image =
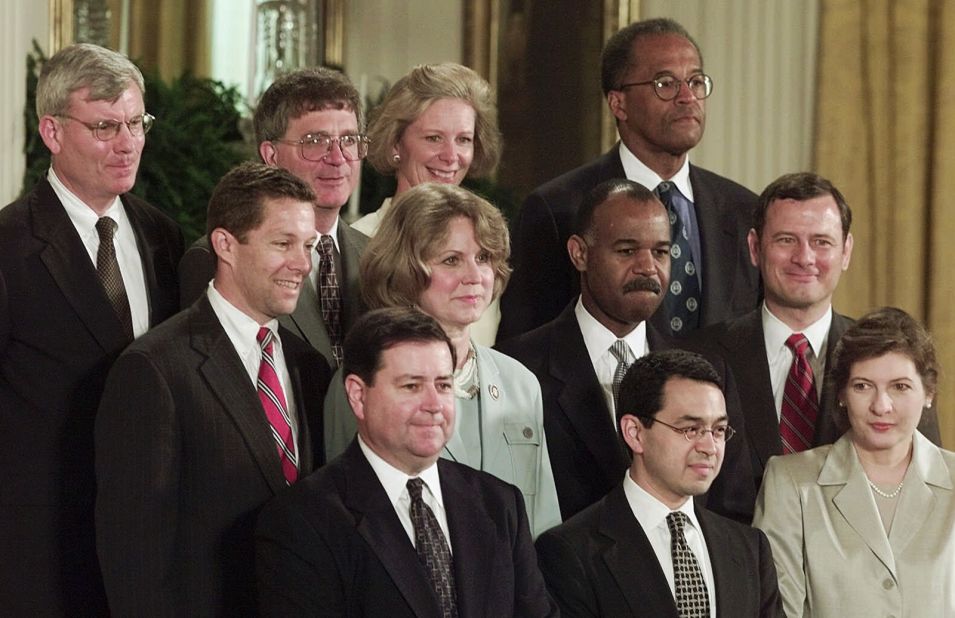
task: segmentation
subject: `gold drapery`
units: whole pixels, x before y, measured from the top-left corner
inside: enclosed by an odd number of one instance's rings
[[[815,169],[840,187],[853,209],[855,245],[852,265],[840,283],[834,304],[839,311],[855,317],[881,305],[899,306],[924,322],[935,336],[942,372],[939,397],[943,442],[955,448],[955,312],[950,305],[955,297],[955,124],[955,3],[943,0],[821,0],[817,120],[815,130]]]
[[[177,78],[184,72],[189,71],[198,76],[207,77],[210,70],[210,39],[208,21],[210,9],[208,0],[129,0],[129,46],[128,55],[150,69],[158,69],[160,75],[167,80]]]

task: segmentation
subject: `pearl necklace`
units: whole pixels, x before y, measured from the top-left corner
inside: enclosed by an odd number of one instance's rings
[[[870,480],[867,479],[869,485],[872,490],[873,491],[884,498],[888,499],[892,499],[898,496],[902,489],[904,482],[904,480],[898,484],[895,490],[889,493],[883,491],[878,487]]]

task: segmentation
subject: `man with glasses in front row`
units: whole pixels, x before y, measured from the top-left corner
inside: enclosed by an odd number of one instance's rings
[[[540,565],[549,591],[564,616],[672,616],[706,618],[719,616],[784,617],[770,545],[763,532],[723,517],[694,504],[694,497],[705,493],[722,466],[725,445],[735,433],[729,423],[719,376],[705,358],[687,351],[673,350],[650,353],[634,362],[621,383],[616,417],[621,437],[633,458],[622,482],[603,499],[539,537],[536,543]]]
[[[107,611],[94,543],[93,507],[94,499],[93,419],[110,365],[128,344],[178,310],[177,264],[184,250],[180,228],[159,210],[128,193],[134,185],[146,136],[155,119],[145,110],[143,74],[126,57],[98,46],[80,43],[63,49],[43,63],[37,86],[36,101],[40,137],[51,153],[51,169],[28,193],[0,211],[0,555],[0,597],[5,615],[105,615]]]
[[[496,341],[502,342],[554,319],[578,292],[577,273],[567,256],[566,243],[573,232],[575,214],[585,194],[605,180],[626,178],[653,190],[670,212],[672,273],[662,308],[653,315],[652,323],[663,334],[680,337],[698,328],[750,312],[758,303],[758,273],[748,259],[747,232],[757,196],[737,183],[691,164],[687,153],[703,139],[706,101],[713,91],[713,80],[705,73],[700,48],[681,25],[669,19],[652,19],[629,24],[609,38],[602,55],[601,80],[606,103],[615,119],[621,141],[601,157],[552,180],[533,191],[524,202],[514,231],[512,261],[515,271],[501,299],[501,321]]]
[[[342,361],[342,341],[346,332],[363,311],[360,292],[359,259],[369,239],[340,219],[339,213],[360,180],[361,159],[367,154],[368,141],[362,130],[363,122],[360,96],[348,78],[340,72],[325,68],[305,68],[280,77],[261,96],[253,118],[253,127],[260,157],[265,164],[286,169],[310,185],[316,194],[315,221],[318,234],[309,283],[302,289],[297,307],[291,315],[279,317],[281,324],[323,354],[333,369]],[[204,293],[215,272],[215,261],[206,238],[200,238],[186,253],[179,266],[181,285],[181,305],[184,310]]]

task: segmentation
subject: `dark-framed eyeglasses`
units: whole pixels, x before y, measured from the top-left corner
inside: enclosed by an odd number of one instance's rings
[[[55,114],[56,117],[65,118],[79,123],[89,129],[97,140],[107,142],[118,136],[123,125],[127,127],[131,135],[135,137],[141,137],[150,131],[156,118],[147,112],[125,121],[109,120],[102,120],[92,123],[87,122],[67,114]]]
[[[662,421],[655,418],[649,418],[643,420],[651,420],[655,423],[658,423],[680,434],[689,442],[696,442],[702,439],[707,433],[711,434],[715,442],[719,443],[723,443],[729,440],[735,435],[736,431],[728,425],[719,425],[715,427],[707,428],[700,425],[694,425],[687,427],[677,427]]]
[[[348,134],[335,137],[325,134],[307,134],[298,140],[273,139],[269,141],[300,146],[302,158],[309,161],[321,161],[330,153],[333,144],[337,144],[341,150],[344,158],[349,161],[356,161],[366,157],[370,141],[367,136],[360,134]]]
[[[708,97],[713,91],[713,80],[707,75],[700,73],[692,76],[685,80],[681,80],[671,75],[663,75],[648,81],[621,84],[616,90],[622,90],[634,86],[652,85],[654,92],[659,99],[669,102],[678,96],[683,83],[685,83],[695,98],[700,100]]]

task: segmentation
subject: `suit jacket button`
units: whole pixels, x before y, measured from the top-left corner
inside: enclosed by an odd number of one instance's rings
[[[522,432],[525,439],[530,439],[532,438],[534,434],[533,429],[529,427],[525,427]]]
[[[894,581],[890,578],[888,578],[884,580],[882,585],[885,590],[889,590],[893,588],[894,586]]]

